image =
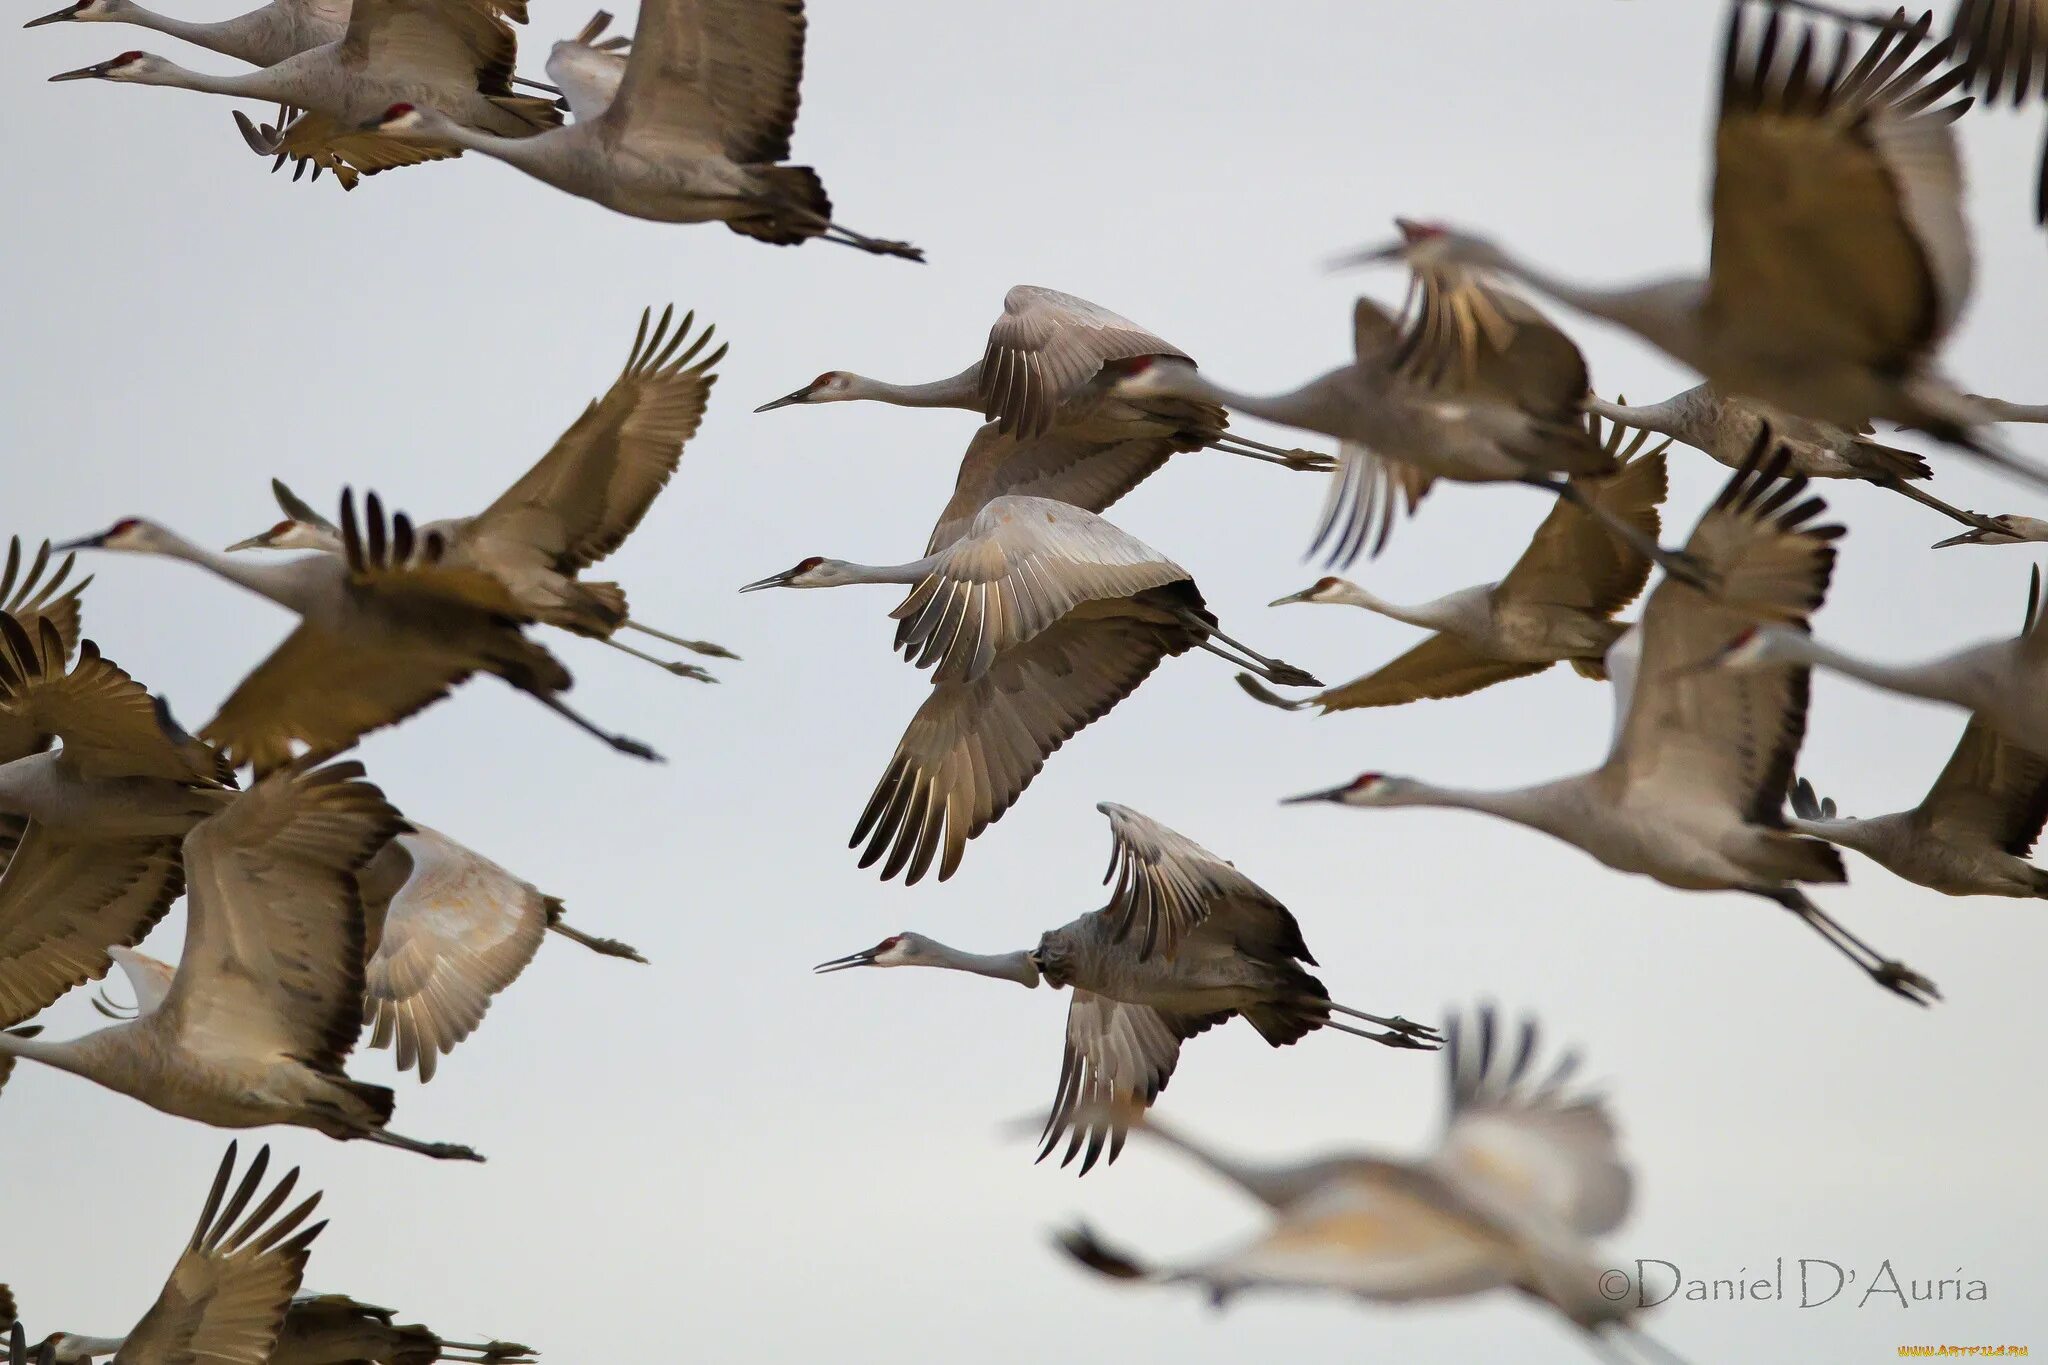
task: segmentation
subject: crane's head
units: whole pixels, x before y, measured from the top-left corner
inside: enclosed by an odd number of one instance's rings
[[[1405,262],[1414,269],[1506,269],[1509,264],[1507,256],[1486,240],[1439,223],[1396,217],[1397,240],[1337,258],[1332,264],[1333,269],[1393,261]]]
[[[1112,390],[1116,395],[1126,398],[1181,396],[1180,384],[1196,372],[1193,363],[1179,357],[1154,355],[1131,358],[1116,368],[1117,377]]]
[[[160,57],[137,50],[132,50],[100,63],[61,73],[48,78],[52,82],[86,79],[90,78],[133,83],[161,83],[167,75],[176,71],[175,65]]]
[[[1999,544],[2048,541],[2048,521],[2014,514],[2003,514],[1986,518],[1990,526],[1980,526],[1934,543],[1934,549],[1969,544]]]
[[[79,1365],[100,1356],[114,1354],[124,1343],[121,1339],[93,1338],[66,1332],[55,1332],[38,1344],[29,1359],[33,1365]]]
[[[871,948],[817,965],[813,972],[823,974],[858,967],[894,967],[922,965],[934,957],[934,942],[915,933],[905,932],[890,936]]]
[[[1268,605],[1273,606],[1300,603],[1342,603],[1348,592],[1354,590],[1356,586],[1343,579],[1332,576],[1325,576],[1307,589],[1275,599]]]
[[[126,0],[77,0],[74,4],[26,22],[22,27],[30,28],[63,21],[91,22],[102,21],[117,21],[125,17],[131,7]]]
[[[775,587],[800,588],[823,588],[843,585],[855,581],[851,571],[856,567],[846,562],[811,555],[785,571],[742,586],[739,591],[748,592]]]
[[[433,136],[445,119],[436,111],[402,101],[388,106],[383,113],[364,127],[363,131],[372,131],[401,137],[410,136]]]
[[[1411,780],[1375,772],[1361,773],[1349,783],[1333,788],[1283,799],[1283,804],[1299,804],[1321,802],[1355,806],[1365,806],[1397,804],[1415,787]]]
[[[258,534],[226,546],[228,552],[257,549],[296,550],[333,550],[339,548],[339,541],[332,530],[287,517]]]
[[[782,397],[759,406],[753,411],[762,413],[793,405],[845,401],[860,397],[860,375],[835,370],[823,372],[808,384]]]
[[[146,519],[127,517],[114,522],[107,530],[53,547],[59,551],[82,549],[99,549],[145,553],[161,553],[178,544],[177,538],[165,529]]]

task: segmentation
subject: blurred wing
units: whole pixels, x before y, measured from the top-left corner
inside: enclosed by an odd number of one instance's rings
[[[1161,436],[1107,442],[1062,429],[1027,438],[1004,435],[995,423],[980,427],[963,456],[954,493],[936,521],[925,552],[932,555],[967,534],[981,509],[998,496],[1025,496],[1049,499],[1099,514],[1160,468],[1177,451],[1195,448],[1194,443]]]
[[[2009,91],[2012,104],[2022,104],[2032,92],[2048,95],[2048,0],[1959,0],[1951,31],[1970,88],[1980,93],[1988,104],[1997,104]]]
[[[1434,476],[1411,463],[1383,458],[1364,445],[1340,440],[1336,456],[1337,468],[1329,477],[1325,502],[1309,553],[1310,558],[1327,548],[1326,563],[1339,567],[1353,563],[1362,552],[1375,556],[1385,547],[1398,516],[1413,513],[1434,482]]]
[[[1770,6],[1755,42],[1747,42],[1755,22],[1749,5],[1734,5],[1728,40],[1716,150],[1711,271],[1704,305],[1714,323],[1738,331],[1776,354],[1814,353],[1895,373],[1907,373],[1951,328],[1971,290],[1971,252],[1961,201],[1961,173],[1951,123],[1968,101],[1931,110],[1963,77],[1959,68],[1942,72],[1950,51],[1945,42],[1918,54],[1929,18],[1909,30],[1880,29],[1853,67],[1846,31],[1830,57],[1816,50],[1817,27]]]
[[[1367,676],[1310,697],[1325,713],[1342,710],[1398,705],[1425,699],[1443,699],[1465,695],[1504,681],[1536,674],[1551,666],[1547,663],[1505,661],[1480,655],[1452,636],[1437,633]]]
[[[939,880],[948,879],[957,868],[967,843],[1007,811],[1053,753],[1077,732],[1106,714],[1148,677],[1162,659],[1193,647],[1187,634],[1122,617],[1088,622],[1062,621],[996,659],[987,672],[969,682],[937,682],[910,722],[856,827],[849,846],[869,840],[859,865],[867,867],[888,856],[881,876],[889,880],[907,867],[906,885],[920,881],[941,849]]]
[[[779,161],[785,157],[798,106],[805,24],[801,0],[643,0],[620,92],[599,119],[612,138],[653,157],[671,154],[726,157],[739,162]]]
[[[0,709],[39,734],[55,734],[63,743],[61,762],[81,776],[94,779],[149,778],[213,786],[228,776],[219,756],[209,746],[176,729],[163,709],[142,685],[101,655],[92,641],[82,643],[75,666],[65,669],[62,642],[53,624],[41,622],[41,640],[33,642],[11,615],[0,617]]]
[[[1531,1071],[1538,1044],[1535,1026],[1527,1021],[1511,1039],[1498,1036],[1493,1012],[1484,1009],[1474,1021],[1453,1020],[1447,1032],[1446,1056],[1452,1081],[1451,1114],[1443,1146],[1431,1165],[1457,1188],[1479,1192],[1481,1207],[1533,1210],[1586,1236],[1600,1235],[1620,1225],[1632,1202],[1633,1180],[1619,1153],[1614,1126],[1600,1099],[1564,1093],[1578,1059],[1569,1053],[1544,1076]]]
[[[978,376],[985,418],[1005,434],[1040,435],[1052,428],[1059,408],[1085,390],[1110,362],[1157,356],[1188,360],[1183,352],[1127,319],[1078,297],[1042,287],[1016,286],[1006,294],[1003,314],[992,328]]]
[[[308,161],[333,173],[348,187],[353,187],[354,179],[391,169],[460,156],[460,147],[397,137],[345,126],[327,113],[308,112],[300,114],[279,134],[277,152],[295,161]]]
[[[122,840],[82,840],[51,832],[47,825],[33,822],[0,879],[0,1028],[10,1027],[40,1012],[77,984],[102,977],[110,966],[109,947],[130,948],[145,938],[184,889],[177,836]]]
[[[1783,454],[1760,470],[1753,458],[1731,479],[1694,531],[1685,548],[1721,585],[1714,598],[1667,576],[1651,593],[1640,623],[1642,656],[1616,744],[1602,771],[1628,784],[1659,784],[1694,802],[1703,795],[1737,809],[1751,822],[1778,827],[1806,720],[1810,675],[1805,667],[1742,670],[1703,668],[1716,652],[1760,620],[1802,629],[1826,593],[1841,527],[1813,524],[1826,507],[1819,498],[1796,501],[1806,488],[1804,478],[1781,479]]]
[[[1409,315],[1393,358],[1394,368],[1414,383],[1439,392],[1458,393],[1512,406],[1530,414],[1560,420],[1575,420],[1591,381],[1580,349],[1534,305],[1513,292],[1471,271],[1425,266],[1412,273]]]
[[[643,313],[637,338],[620,377],[600,400],[594,401],[540,461],[471,523],[466,533],[471,540],[490,543],[482,557],[489,563],[529,560],[570,576],[613,552],[637,526],[678,465],[684,446],[698,430],[716,376],[711,370],[726,353],[723,346],[699,360],[714,331],[708,327],[691,340],[694,312],[671,331],[672,307],[649,332],[651,309]]]
[[[1189,578],[1185,570],[1118,528],[1085,510],[1043,498],[1004,497],[989,503],[977,515],[969,532],[938,552],[935,563],[890,615],[903,622],[901,650],[921,669],[935,665],[934,683],[978,680],[1006,652],[1034,638],[1086,601],[1125,598]]]
[[[362,62],[397,79],[446,84],[458,89],[477,88],[489,93],[507,93],[516,57],[516,37],[506,18],[507,5],[487,0],[353,0],[341,47],[343,58]],[[516,9],[523,22],[525,4],[520,0]]]
[[[227,1206],[220,1204],[233,1171],[237,1148],[231,1143],[196,1231],[156,1301],[112,1358],[116,1365],[269,1365],[291,1298],[299,1288],[312,1243],[326,1224],[300,1228],[320,1201],[317,1193],[281,1216],[277,1213],[295,1186],[298,1172],[293,1169],[237,1226],[237,1220],[259,1190],[267,1166],[268,1148],[262,1150]]]
[[[416,828],[396,839],[411,855],[413,874],[389,906],[381,938],[367,966],[365,1012],[372,1029],[371,1047],[396,1046],[399,1069],[417,1069],[422,1083],[432,1080],[440,1056],[450,1052],[480,1024],[494,996],[517,978],[538,950],[547,922],[546,899],[538,889],[485,858],[435,832]]]
[[[1085,1150],[1079,1173],[1085,1175],[1107,1151],[1107,1161],[1115,1161],[1128,1133],[1130,1110],[1147,1108],[1164,1089],[1176,1066],[1181,1042],[1231,1018],[1230,1012],[1199,1016],[1175,1014],[1150,1007],[1126,1004],[1074,987],[1069,1010],[1061,1073],[1053,1106],[1041,1137],[1041,1162],[1066,1138],[1063,1167]]]
[[[1514,600],[1568,607],[1610,617],[1639,595],[1649,575],[1650,562],[1598,518],[1565,499],[1558,499],[1521,557],[1503,579],[1497,592]],[[1600,478],[1578,476],[1572,480],[1587,497],[1654,543],[1661,533],[1660,507],[1668,488],[1665,458],[1668,439],[1647,455],[1637,454],[1649,438],[1646,432],[1635,432],[1633,442],[1623,446],[1630,429],[1616,424],[1605,443],[1609,452],[1626,461],[1615,474]]]
[[[269,1049],[314,1068],[339,1072],[362,1027],[366,927],[355,875],[403,825],[402,819],[352,761],[313,769],[297,764],[267,776],[185,837],[184,854],[190,897],[184,952],[162,1014],[180,1039],[228,1036],[256,1056]]]
[[[1185,935],[1216,916],[1231,930],[1268,929],[1261,937],[1279,940],[1281,954],[1311,961],[1291,914],[1280,902],[1225,861],[1179,833],[1125,806],[1104,802],[1096,808],[1111,821],[1113,853],[1104,880],[1116,882],[1108,904],[1101,913],[1113,921],[1117,941],[1139,932],[1139,958],[1149,959],[1155,951],[1171,958]]]
[[[1971,719],[1951,757],[1920,804],[1919,813],[1953,843],[1996,848],[2017,857],[2026,857],[2031,851],[2048,816],[2048,758],[2005,741],[1979,721]]]

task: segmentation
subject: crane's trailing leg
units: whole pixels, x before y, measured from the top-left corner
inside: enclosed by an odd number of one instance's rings
[[[1886,958],[1848,930],[1795,888],[1760,889],[1756,893],[1792,911],[1881,986],[1905,999],[1924,1006],[1942,997],[1932,981],[1895,960]]]
[[[1230,433],[1226,433],[1207,441],[1207,447],[1223,453],[1238,455],[1271,463],[1302,472],[1332,472],[1337,467],[1334,456],[1298,448],[1281,448]]]
[[[1287,711],[1299,711],[1315,704],[1314,698],[1287,699],[1267,688],[1253,674],[1241,672],[1235,678],[1238,685],[1254,699],[1264,704]]]
[[[1409,1021],[1402,1016],[1384,1017],[1361,1011],[1327,1000],[1311,1002],[1334,1012],[1375,1024],[1409,1037],[1422,1040],[1423,1045],[1434,1046],[1442,1041],[1442,1036],[1436,1028]]]
[[[548,925],[549,930],[602,955],[626,959],[643,964],[647,964],[647,959],[630,945],[620,941],[586,934],[558,919]]]
[[[1306,671],[1285,662],[1265,656],[1224,634],[1209,621],[1191,611],[1182,611],[1181,620],[1202,633],[1200,647],[1251,671],[1270,682],[1282,685],[1322,687],[1322,682]]]
[[[897,257],[921,263],[925,260],[922,249],[906,242],[875,238],[853,231],[827,219],[807,214],[819,228],[818,239],[848,246],[873,254]]]
[[[1957,508],[1906,481],[1896,479],[1883,482],[1879,486],[1903,495],[1964,525],[1996,534],[2002,530],[1991,517]]]
[[[713,642],[680,638],[648,626],[630,618],[622,623],[621,628],[634,630],[699,654],[738,661],[740,656]]]
[[[1853,11],[1816,0],[1770,0],[1773,4],[1781,8],[1793,8],[1824,16],[1847,24],[1884,29],[1908,30],[1911,26],[1902,10],[1895,13],[1876,11]]]
[[[603,643],[628,655],[655,665],[674,675],[708,683],[715,683],[719,680],[698,666],[678,661],[665,660],[623,644],[614,639],[606,638]]]
[[[459,1160],[481,1162],[485,1159],[470,1147],[460,1144],[420,1141],[382,1129],[366,1128],[358,1135],[365,1140],[441,1160]]]
[[[651,762],[665,761],[658,753],[642,743],[625,736],[608,732],[586,718],[551,693],[538,689],[518,688],[542,705],[562,716],[580,729],[604,742],[617,751]]]
[[[1532,477],[1523,481],[1568,502],[1598,520],[1632,548],[1661,567],[1672,577],[1710,596],[1718,591],[1718,584],[1712,574],[1692,556],[1682,551],[1666,549],[1595,500],[1589,498],[1568,479],[1551,479]]]

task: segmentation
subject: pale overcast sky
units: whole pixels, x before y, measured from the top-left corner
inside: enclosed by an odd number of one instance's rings
[[[1455,701],[1316,719],[1252,705],[1214,657],[1179,658],[1063,751],[949,883],[905,890],[857,869],[845,839],[927,681],[889,653],[888,592],[734,594],[812,552],[886,563],[916,555],[975,422],[968,414],[851,407],[749,412],[832,366],[921,381],[972,361],[1010,284],[1048,284],[1128,313],[1244,388],[1291,385],[1346,357],[1354,292],[1399,300],[1393,274],[1330,277],[1319,264],[1411,213],[1480,226],[1564,272],[1620,281],[1702,261],[1709,122],[1723,6],[1703,0],[960,5],[814,0],[797,159],[818,167],[846,224],[924,245],[929,266],[619,218],[478,157],[379,176],[353,193],[266,176],[215,97],[42,78],[138,46],[214,71],[233,63],[133,29],[68,25],[15,34],[5,49],[5,425],[13,469],[2,532],[73,537],[137,512],[223,545],[270,522],[272,474],[326,505],[345,481],[426,518],[479,509],[614,377],[643,304],[694,306],[732,345],[707,419],[668,494],[612,563],[644,619],[739,651],[704,688],[562,636],[582,707],[666,751],[664,768],[620,759],[487,680],[361,750],[395,801],[565,899],[578,924],[637,943],[654,965],[616,964],[555,941],[428,1088],[400,1083],[399,1131],[476,1145],[490,1163],[455,1167],[289,1129],[264,1134],[330,1201],[307,1284],[392,1305],[455,1336],[509,1335],[562,1362],[649,1357],[706,1361],[1582,1360],[1571,1331],[1512,1298],[1390,1311],[1310,1298],[1246,1299],[1219,1316],[1188,1294],[1119,1289],[1066,1264],[1046,1236],[1077,1215],[1156,1256],[1199,1252],[1256,1226],[1247,1203],[1172,1157],[1144,1148],[1079,1182],[1000,1130],[1052,1098],[1066,997],[938,972],[810,976],[809,966],[913,927],[972,950],[1012,949],[1099,902],[1106,798],[1136,806],[1232,859],[1294,908],[1339,1000],[1422,1018],[1485,996],[1534,1013],[1608,1085],[1641,1195],[1608,1255],[1676,1262],[1688,1277],[1757,1278],[1777,1258],[1828,1258],[1860,1278],[1831,1305],[1670,1303],[1647,1324],[1689,1360],[1874,1360],[1905,1344],[2028,1342],[2043,1349],[2038,1001],[2048,908],[1940,898],[1850,857],[1853,885],[1817,897],[1859,933],[1936,979],[1948,1000],[1925,1012],[1878,991],[1788,917],[1750,899],[1664,891],[1535,834],[1466,814],[1281,808],[1278,798],[1374,769],[1503,786],[1588,767],[1607,744],[1609,693],[1562,670]],[[226,1137],[69,1078],[24,1065],[0,1101],[1,1268],[34,1326],[119,1332],[147,1306],[188,1232]],[[1191,568],[1228,631],[1340,682],[1408,647],[1413,631],[1355,611],[1262,605],[1298,587],[1321,480],[1199,453],[1181,458],[1112,511],[1116,522]],[[1190,1044],[1161,1112],[1239,1151],[1280,1156],[1340,1145],[1419,1151],[1440,1123],[1440,1064],[1326,1033],[1276,1053],[1239,1023]],[[2028,549],[1927,550],[1947,524],[1878,489],[1827,490],[1850,530],[1820,631],[1883,656],[1929,654],[2018,624]],[[180,565],[100,556],[87,633],[196,725],[287,628],[280,611]],[[1980,251],[1979,296],[1948,358],[1970,388],[2048,399],[2038,343],[2048,242],[2028,221],[2040,116],[1993,113],[1963,123]],[[1962,719],[1820,679],[1802,769],[1855,813],[1910,806],[1943,763]],[[1413,601],[1500,575],[1547,506],[1523,490],[1442,488],[1360,580]],[[1694,381],[1613,331],[1573,318],[1601,391],[1649,401]],[[1855,1306],[1887,1258],[1899,1277],[1983,1279],[1984,1303]],[[2036,496],[1932,450],[1941,494],[1984,511],[2041,511]],[[1670,515],[1680,536],[1725,474],[1702,455],[1674,451]],[[587,16],[562,0],[535,0],[523,69]],[[47,1020],[58,1037],[99,1023],[80,993]],[[175,957],[181,913],[146,946]]]

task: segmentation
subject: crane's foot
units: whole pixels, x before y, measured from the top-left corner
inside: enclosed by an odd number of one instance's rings
[[[1320,688],[1323,684],[1315,675],[1281,660],[1274,659],[1267,662],[1263,672],[1267,680],[1278,685]]]
[[[660,666],[673,675],[680,677],[707,683],[716,683],[720,680],[699,666],[678,661],[667,661]]]
[[[1403,1035],[1438,1043],[1442,1042],[1442,1035],[1435,1027],[1420,1024],[1397,1015],[1388,1020],[1389,1027]]]
[[[1871,978],[1885,989],[1923,1007],[1941,999],[1940,993],[1932,981],[1895,960],[1883,960],[1868,968]]]

